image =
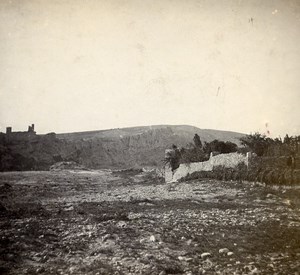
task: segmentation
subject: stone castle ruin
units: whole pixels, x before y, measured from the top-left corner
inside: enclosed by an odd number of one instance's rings
[[[12,131],[12,127],[6,127],[6,129],[5,138],[9,140],[15,140],[19,141],[31,139],[35,137],[36,137],[36,133],[34,129],[35,124],[32,124],[28,126],[28,130],[26,131],[20,131],[14,132]]]

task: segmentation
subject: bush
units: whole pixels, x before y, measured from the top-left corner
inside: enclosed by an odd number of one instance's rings
[[[212,152],[218,152],[222,154],[224,153],[228,153],[235,152],[238,150],[238,146],[234,143],[228,141],[226,142],[215,139],[211,143],[205,142],[203,149],[205,153],[209,154]]]

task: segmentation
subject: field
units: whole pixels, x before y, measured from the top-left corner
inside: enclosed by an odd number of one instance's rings
[[[300,187],[274,187],[253,183],[231,181],[203,180],[195,180],[179,183],[166,184],[156,177],[155,173],[130,170],[114,172],[107,170],[84,171],[61,170],[63,171],[25,172],[5,172],[0,174],[0,273],[5,274],[192,274],[299,274],[300,266]]]

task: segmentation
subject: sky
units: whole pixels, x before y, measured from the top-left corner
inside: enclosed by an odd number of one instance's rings
[[[248,1],[186,0],[126,0],[0,0],[0,131],[5,132],[6,126],[12,126],[14,131],[26,131],[28,125],[34,123],[37,133],[84,131],[148,125],[171,124],[186,124],[205,129],[215,129],[235,131],[247,134],[257,132],[266,133],[272,137],[300,134],[300,0],[254,0]]]

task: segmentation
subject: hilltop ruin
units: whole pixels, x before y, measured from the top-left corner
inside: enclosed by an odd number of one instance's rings
[[[20,140],[18,141],[27,140],[36,137],[36,133],[34,129],[35,125],[33,124],[32,124],[28,126],[28,130],[26,131],[20,131],[14,132],[12,131],[12,127],[6,127],[6,133],[4,134],[6,139],[11,140]]]

